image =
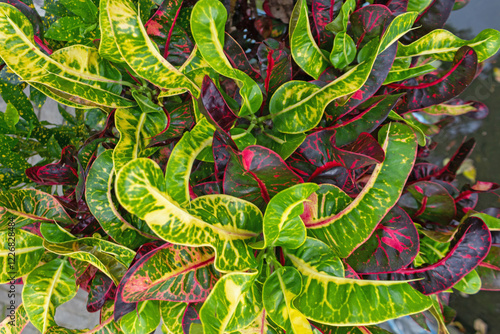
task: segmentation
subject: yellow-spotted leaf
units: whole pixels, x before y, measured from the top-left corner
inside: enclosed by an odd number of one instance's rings
[[[57,258],[43,265],[38,267],[27,276],[23,290],[22,297],[30,321],[40,332],[45,333],[49,327],[57,325],[54,320],[55,313],[58,306],[70,300],[76,295],[77,289],[76,284],[75,271],[67,260]]]
[[[328,55],[327,57],[316,43],[312,35],[309,20],[309,15],[306,0],[300,0],[295,4],[290,21],[290,45],[292,56],[295,61],[304,71],[315,79],[318,79],[321,74],[329,65]]]
[[[43,245],[43,239],[36,235],[23,230],[12,227],[11,229],[0,231],[0,242],[2,246],[0,250],[0,266],[1,270],[0,275],[0,284],[7,283],[31,272],[38,264],[45,251]]]
[[[0,193],[0,229],[6,229],[11,217],[17,228],[21,227],[36,221],[47,221],[49,222],[56,221],[65,226],[73,224],[71,217],[67,214],[65,210],[55,197],[41,191],[33,189],[20,189],[7,191]]]
[[[168,126],[168,120],[166,115],[162,108],[154,104],[147,98],[141,94],[133,93],[134,97],[138,103],[140,109],[133,108],[127,109],[118,109],[115,114],[115,121],[116,127],[120,134],[120,139],[113,152],[114,169],[118,171],[128,162],[139,157],[146,157],[152,154],[153,150],[145,148],[150,142],[152,137],[156,136]]]
[[[131,249],[135,249],[148,241],[148,239],[155,238],[155,236],[146,233],[138,229],[127,221],[120,213],[115,205],[113,189],[115,170],[113,162],[113,151],[107,150],[99,155],[92,165],[88,173],[86,181],[85,189],[87,204],[91,212],[98,221],[105,232],[117,242]]]
[[[165,173],[168,181],[167,190],[170,197],[174,201],[181,207],[187,207],[190,201],[189,192],[189,179],[193,163],[200,152],[205,148],[212,144],[213,136],[215,129],[204,117],[200,122],[197,123],[190,132],[186,132],[173,149],[168,162]]]
[[[389,72],[383,84],[386,85],[391,83],[405,80],[423,75],[431,72],[437,69],[429,64],[424,64],[426,65],[418,66],[406,69],[394,69]]]
[[[274,116],[273,121],[275,126],[280,132],[287,133],[301,133],[309,130],[315,127],[320,121],[326,106],[332,101],[341,97],[347,96],[359,90],[364,84],[368,78],[377,56],[410,30],[417,16],[417,13],[406,13],[396,17],[387,28],[378,46],[364,62],[351,69],[343,75],[330,83],[321,88],[311,83],[300,81],[290,81],[281,86],[273,95],[270,102],[270,111]]]
[[[297,333],[312,334],[312,328],[306,317],[294,306],[294,300],[301,294],[303,285],[301,275],[298,270],[292,267],[283,267],[278,269],[267,278],[263,288],[264,302],[264,306],[270,318],[288,333]]]
[[[99,2],[99,19],[100,35],[101,37],[99,45],[99,54],[104,58],[116,63],[119,63],[124,61],[121,56],[112,33],[110,21],[108,15],[107,6],[109,2],[104,0]]]
[[[262,310],[262,290],[260,290],[260,297],[256,279],[257,273],[241,273],[237,272],[225,275],[218,281],[210,295],[204,303],[200,311],[200,317],[202,324],[204,334],[221,334],[234,331],[248,326],[258,317]]]
[[[19,305],[16,309],[14,304],[10,304],[6,307],[8,316],[0,323],[0,334],[21,334],[27,324],[29,323],[29,319],[23,304]]]
[[[285,257],[298,271],[302,277],[302,283],[304,287],[303,293],[298,296],[294,304],[307,318],[320,323],[336,326],[357,326],[374,324],[398,317],[421,312],[429,308],[432,304],[431,299],[412,288],[406,281],[377,281],[361,280],[342,277],[339,271],[335,269],[338,265],[326,262],[335,259],[339,260],[331,250],[325,245],[319,246],[320,241],[309,238],[300,248],[285,251]]]
[[[166,334],[174,334],[183,333],[182,322],[185,313],[189,303],[180,302],[164,301],[160,301],[160,309],[161,317],[163,321],[162,331]]]
[[[449,31],[441,29],[436,29],[410,44],[409,45],[399,44],[396,59],[416,57],[417,56],[431,56],[437,59],[448,61],[453,61],[457,50],[464,46],[468,46],[474,49],[477,54],[478,62],[481,62],[496,54],[500,47],[500,32],[494,29],[486,29],[481,32],[472,40],[464,40],[459,38]]]
[[[43,86],[54,94],[62,96],[66,100],[85,108],[92,106],[107,107],[111,108],[132,106],[133,102],[120,96],[114,92],[100,87],[104,83],[118,83],[112,78],[108,78],[101,75],[93,75],[86,73],[67,65],[62,64],[40,51],[33,40],[33,33],[31,24],[25,16],[11,5],[0,3],[0,56],[11,70],[25,81]]]
[[[112,279],[117,286],[135,256],[135,252],[127,248],[102,239],[94,238],[82,238],[65,242],[55,243],[44,240],[43,244],[44,248],[53,253],[66,256],[70,258],[90,263]]]
[[[158,326],[160,322],[160,318],[159,301],[155,300],[148,300],[137,303],[137,309],[123,316],[118,322],[121,329],[125,334],[139,334],[150,333],[154,331]]]
[[[297,248],[305,241],[307,233],[303,222],[300,216],[304,210],[303,202],[307,200],[311,194],[318,190],[319,186],[313,183],[305,183],[295,185],[280,192],[272,198],[267,207],[265,212],[263,224],[264,240],[251,247],[262,249],[268,247],[275,247],[280,246],[288,248]]]
[[[163,239],[172,243],[190,246],[211,246],[216,252],[215,266],[217,270],[222,271],[247,270],[255,265],[254,255],[247,242],[253,242],[255,238],[262,230],[262,213],[256,206],[249,202],[227,195],[212,195],[200,197],[191,202],[191,206],[180,206],[175,203],[167,192],[167,185],[160,167],[150,159],[141,158],[130,162],[123,167],[118,174],[115,187],[117,196],[120,203],[125,209],[143,219],[156,234]]]
[[[242,98],[242,105],[238,115],[242,116],[255,113],[261,106],[263,99],[262,93],[256,82],[249,76],[241,70],[233,68],[231,64],[225,55],[223,49],[225,33],[225,26],[227,18],[227,10],[221,2],[210,0],[202,0],[197,2],[193,8],[190,21],[193,37],[204,60],[215,70],[219,73],[225,76],[235,80],[240,88],[239,92]]]
[[[162,56],[155,47],[147,34],[146,30],[138,14],[137,9],[133,2],[129,0],[107,0],[107,12],[111,27],[115,43],[122,57],[131,68],[140,76],[146,79],[158,87],[169,90],[174,89],[177,93],[188,91],[197,98],[199,97],[199,87],[166,60]]]
[[[327,243],[340,257],[344,258],[348,256],[370,236],[377,225],[395,204],[399,198],[415,160],[417,145],[415,135],[409,126],[398,123],[391,123],[381,129],[379,133],[382,137],[380,141],[385,153],[385,160],[376,166],[369,180],[359,195],[341,211],[326,217],[319,216],[317,212],[310,213],[308,217],[303,217],[309,234]]]

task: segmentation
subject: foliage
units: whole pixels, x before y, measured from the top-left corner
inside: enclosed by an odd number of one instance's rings
[[[1,333],[20,332],[28,321],[43,333],[151,333],[163,319],[163,333],[383,333],[375,324],[409,314],[426,329],[426,319],[436,318],[442,333],[452,320],[447,303],[452,289],[472,294],[481,289],[500,290],[500,209],[492,208],[480,213],[475,211],[479,193],[496,191],[498,185],[488,182],[461,185],[457,180],[458,170],[476,144],[473,139],[464,142],[443,168],[424,160],[435,145],[432,137],[456,115],[485,116],[485,105],[457,98],[480,72],[481,64],[500,49],[500,32],[488,28],[472,40],[463,40],[442,28],[451,10],[463,7],[467,1],[355,1],[297,0],[292,11],[278,14],[266,0],[258,10],[254,1],[46,0],[42,17],[29,1],[0,0],[0,93],[8,106],[0,116],[0,235],[3,245],[1,283],[9,282],[13,270],[25,284],[15,326],[6,320],[0,324]],[[89,292],[87,310],[101,313],[99,326],[90,330],[63,329],[54,320],[56,308],[73,297],[79,288]],[[35,112],[49,98],[58,102],[64,125],[51,125],[38,119]],[[34,165],[29,163],[36,154],[42,159]],[[16,251],[14,263],[7,253]]]

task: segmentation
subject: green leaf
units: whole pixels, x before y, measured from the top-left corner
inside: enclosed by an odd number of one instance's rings
[[[170,334],[183,333],[182,322],[183,317],[185,313],[189,303],[180,302],[164,301],[160,301],[160,307],[161,317],[163,321],[163,326],[167,330],[162,329],[164,334]]]
[[[88,173],[86,181],[86,198],[87,204],[91,212],[98,221],[105,232],[117,242],[131,249],[135,249],[149,240],[156,237],[147,234],[139,230],[123,218],[115,204],[114,195],[112,191],[115,172],[113,164],[113,151],[107,150],[97,157]]]
[[[40,232],[45,240],[52,243],[59,243],[76,240],[77,238],[69,232],[55,223],[42,222],[40,226]]]
[[[341,97],[351,94],[360,89],[367,80],[377,56],[393,43],[410,30],[416,18],[416,13],[405,13],[395,18],[386,30],[380,42],[376,51],[371,53],[369,58],[364,62],[358,65],[327,85],[321,88],[311,83],[300,81],[291,81],[286,83],[279,88],[272,97],[270,103],[270,111],[274,116],[273,121],[275,126],[280,132],[289,133],[299,133],[307,131],[315,127],[320,121],[326,107],[330,102]]]
[[[416,124],[413,120],[404,118],[392,110],[389,113],[388,118],[392,120],[401,121],[405,123],[409,126],[414,130],[417,137],[417,141],[420,146],[425,146],[427,137],[423,130]]]
[[[160,322],[160,318],[159,301],[155,300],[146,300],[148,301],[139,302],[137,305],[137,309],[123,316],[118,322],[119,325],[125,334],[138,334],[149,333],[155,330],[158,326]]]
[[[458,105],[444,104],[440,104],[421,109],[420,111],[432,115],[446,115],[457,116],[465,114],[469,112],[478,110],[470,103],[468,104]]]
[[[96,5],[90,0],[59,0],[68,10],[81,17],[84,21],[88,22],[93,23],[97,21],[98,9]]]
[[[190,201],[189,190],[189,179],[191,172],[192,166],[196,158],[201,151],[212,144],[213,136],[215,129],[205,118],[197,123],[190,132],[185,132],[181,139],[176,145],[172,151],[166,169],[165,174],[168,181],[168,193],[172,200],[176,202],[180,207],[184,207],[188,206]]]
[[[47,221],[49,222],[56,221],[61,223],[65,226],[73,224],[71,217],[66,212],[60,203],[52,196],[41,191],[33,189],[10,190],[0,193],[0,221],[2,222],[1,229],[5,229],[9,218],[13,217],[17,227],[21,227],[36,221]]]
[[[107,0],[107,11],[111,26],[115,43],[121,55],[128,65],[140,76],[157,86],[161,88],[173,90],[178,94],[187,90],[195,97],[199,97],[199,88],[189,79],[166,60],[162,56],[157,50],[148,36],[143,24],[138,15],[136,7],[130,0]]]
[[[425,65],[413,67],[412,68],[404,69],[391,70],[385,80],[383,86],[394,82],[402,81],[429,73],[437,69],[429,64],[425,64]]]
[[[0,324],[0,334],[21,334],[25,327],[29,323],[29,319],[23,304],[22,304],[15,310],[14,319],[10,317],[13,315],[11,315],[6,317]],[[11,304],[8,306],[12,305],[14,304]]]
[[[335,68],[342,69],[349,65],[355,58],[357,49],[356,50],[356,45],[350,36],[345,32],[341,32],[335,36],[333,49],[330,55],[330,60]]]
[[[477,270],[472,270],[458,282],[452,287],[456,289],[458,289],[457,290],[470,295],[475,294],[480,291],[481,287],[481,279],[479,275],[476,271]]]
[[[309,234],[327,243],[340,257],[345,258],[355,249],[359,246],[370,236],[377,225],[398,200],[414,163],[416,154],[416,146],[415,135],[409,126],[398,123],[391,123],[382,128],[379,133],[385,154],[385,161],[376,166],[369,180],[359,195],[346,207],[339,212],[323,218],[316,212],[311,213],[308,217],[303,217]]]
[[[267,278],[263,288],[264,302],[264,306],[270,318],[288,333],[308,333],[312,334],[311,326],[307,319],[294,305],[294,300],[301,294],[303,286],[301,274],[294,267],[283,267],[278,269]]]
[[[98,106],[111,108],[132,106],[133,103],[117,94],[102,89],[97,82],[109,82],[108,78],[97,76],[89,77],[86,73],[82,74],[77,70],[62,64],[47,56],[38,49],[33,40],[33,33],[31,24],[16,8],[4,3],[0,3],[0,29],[4,32],[0,37],[0,55],[7,65],[23,80],[35,85],[33,86],[49,96],[61,96],[62,101],[69,101],[72,106],[77,105],[85,108]],[[14,53],[10,46],[16,44],[16,49]]]
[[[0,266],[1,270],[0,275],[0,284],[7,283],[16,278],[21,277],[31,272],[38,264],[44,253],[43,243],[43,239],[31,233],[25,231],[21,229],[17,229],[10,225],[8,230],[0,231],[0,242],[2,246],[0,250]]]
[[[321,74],[329,65],[328,57],[325,56],[315,41],[312,35],[309,21],[307,4],[307,0],[299,0],[295,5],[290,20],[290,45],[292,57],[302,70],[311,76],[315,79],[318,79]]]
[[[346,0],[343,4],[340,11],[338,15],[333,21],[326,25],[326,29],[336,34],[343,31],[346,32],[350,14],[355,10],[356,6],[356,0]]]
[[[27,276],[23,290],[22,296],[26,311],[32,324],[43,333],[47,332],[48,327],[56,325],[54,318],[57,307],[73,298],[77,293],[76,280],[74,273],[75,271],[67,260],[59,259],[54,259],[48,263],[38,267]]]
[[[146,148],[152,138],[165,129],[168,125],[168,119],[161,107],[152,103],[149,99],[139,94],[133,93],[134,97],[140,106],[141,111],[134,108],[126,109],[118,109],[115,114],[115,121],[116,127],[120,134],[120,139],[113,152],[114,167],[117,172],[128,162],[139,157],[146,157],[152,154],[151,150]]]
[[[261,249],[269,247],[275,247],[280,246],[288,248],[297,248],[306,240],[306,229],[302,220],[299,216],[303,213],[304,207],[302,203],[307,200],[311,194],[318,190],[319,186],[313,183],[303,183],[291,187],[280,192],[272,198],[267,207],[265,212],[263,224],[264,230],[264,241],[260,242],[252,247]]]
[[[249,202],[228,195],[214,195],[199,197],[191,202],[191,206],[178,206],[166,192],[167,186],[161,168],[152,160],[141,158],[130,162],[123,167],[118,174],[115,187],[117,196],[120,203],[126,210],[145,220],[151,229],[164,240],[174,243],[191,246],[200,246],[209,245],[216,250],[216,258],[215,265],[218,271],[246,270],[254,266],[255,262],[253,251],[246,245],[246,240],[252,241],[262,230],[262,214],[258,208]]]
[[[398,317],[424,311],[432,305],[431,299],[412,288],[406,281],[378,281],[362,280],[339,277],[335,263],[333,266],[325,261],[336,257],[326,245],[318,248],[319,241],[310,238],[298,249],[285,251],[286,258],[302,274],[303,293],[298,296],[294,304],[307,318],[325,324],[337,326],[354,326],[374,324]]]
[[[5,123],[11,128],[15,130],[15,126],[19,121],[20,117],[18,112],[16,108],[10,103],[8,103],[6,109],[4,116]]]
[[[120,63],[124,61],[119,51],[114,38],[109,17],[107,8],[108,4],[108,0],[103,0],[99,2],[99,21],[100,33],[101,39],[99,45],[99,54],[104,58],[116,63]]]
[[[233,331],[248,326],[261,313],[262,307],[262,294],[258,295],[255,290],[255,280],[257,273],[229,273],[221,278],[215,286],[212,292],[203,305],[200,311],[200,317],[203,327],[203,334],[210,334],[214,333],[221,334],[227,331]]]
[[[76,39],[80,38],[83,32],[89,25],[89,24],[85,22],[79,17],[75,16],[69,17],[63,17],[54,22],[46,32],[44,37],[59,41],[72,41]]]
[[[458,49],[466,45],[472,47],[478,55],[478,62],[482,62],[496,54],[500,47],[500,32],[494,29],[486,29],[482,31],[472,40],[464,40],[459,38],[449,31],[442,29],[436,29],[427,34],[419,39],[408,45],[399,44],[396,59],[420,56],[431,56],[437,59],[448,61],[453,61],[455,55]]]
[[[242,116],[255,113],[261,106],[263,99],[262,93],[256,82],[244,72],[238,69],[233,68],[223,51],[225,28],[227,17],[227,13],[226,9],[220,1],[202,0],[197,2],[193,8],[190,21],[193,37],[196,42],[199,51],[202,55],[205,61],[215,70],[219,73],[227,77],[235,80],[240,88],[239,92],[242,98],[242,105],[238,115]]]

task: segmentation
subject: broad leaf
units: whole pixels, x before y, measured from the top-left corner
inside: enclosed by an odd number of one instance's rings
[[[385,155],[383,150],[374,137],[367,133],[361,133],[356,141],[341,148],[337,147],[332,147],[332,153],[333,159],[346,168],[352,170],[362,168],[374,164],[383,162]],[[335,137],[332,137],[332,142],[333,140]]]
[[[77,289],[74,274],[74,270],[67,260],[59,259],[55,259],[47,263],[38,267],[27,276],[22,293],[23,301],[30,321],[37,329],[43,333],[47,331],[48,327],[56,325],[54,318],[57,307],[70,300],[76,295]]]
[[[421,312],[431,307],[431,300],[413,289],[407,282],[390,282],[361,280],[343,277],[336,268],[338,265],[333,260],[340,261],[328,247],[317,240],[308,237],[308,241],[296,250],[285,250],[285,256],[302,276],[303,293],[296,300],[295,305],[307,318],[324,324],[340,326],[365,325],[374,324],[405,315]],[[368,300],[370,304],[371,312],[362,312]]]
[[[100,33],[101,39],[99,45],[99,54],[104,58],[116,63],[119,63],[124,61],[119,51],[114,38],[113,35],[107,9],[108,4],[108,0],[104,0],[99,2],[99,21]]]
[[[479,275],[481,279],[481,290],[492,291],[500,291],[500,247],[491,247],[491,248],[486,258],[475,269]]]
[[[177,302],[200,302],[207,298],[218,277],[212,268],[215,257],[213,249],[204,247],[197,248],[167,244],[150,252],[141,258],[129,269],[118,287],[117,299],[129,303],[142,301],[150,299]]]
[[[236,80],[240,88],[239,92],[242,98],[242,105],[238,115],[242,116],[255,113],[261,106],[263,99],[262,93],[259,87],[253,79],[244,72],[238,69],[234,69],[229,61],[226,57],[223,50],[224,40],[224,28],[227,18],[227,11],[220,1],[202,0],[197,2],[193,8],[191,15],[191,24],[193,36],[200,52],[205,60],[209,63],[211,67],[219,73],[229,78]]]
[[[427,2],[428,6],[421,12],[418,18],[415,23],[418,28],[411,31],[406,37],[411,40],[414,40],[424,35],[433,30],[443,28],[454,6],[455,0],[440,0],[438,1],[433,1]]]
[[[270,275],[264,283],[263,292],[265,297],[264,302],[264,306],[270,318],[288,333],[297,333],[312,334],[311,326],[307,319],[294,305],[294,300],[301,294],[303,287],[301,275],[298,270],[292,267],[283,267],[278,269]]]
[[[188,303],[180,302],[164,301],[160,301],[160,307],[161,317],[163,322],[162,333],[169,334],[184,333],[182,328],[183,324],[180,320],[182,319],[188,307]]]
[[[309,15],[307,5],[307,1],[303,0],[299,0],[295,5],[290,20],[290,43],[291,53],[295,61],[304,71],[315,79],[317,79],[324,70],[328,67],[329,63],[328,59],[316,43],[312,35],[309,20]]]
[[[216,256],[215,265],[217,270],[224,271],[249,269],[254,265],[255,259],[245,240],[255,238],[262,229],[262,215],[259,209],[249,202],[226,195],[211,195],[200,197],[191,202],[191,208],[184,209],[176,204],[166,192],[166,185],[161,168],[155,163],[148,159],[137,159],[127,164],[118,174],[116,182],[117,197],[124,208],[147,222],[150,228],[159,236],[165,240],[173,243],[191,246],[202,246],[209,245],[216,250]]]
[[[476,270],[472,270],[458,282],[452,287],[456,289],[458,289],[457,290],[470,295],[475,294],[481,289],[481,278],[477,272]]]
[[[416,154],[416,148],[415,135],[409,127],[398,123],[393,123],[383,128],[379,134],[383,142],[382,146],[385,153],[385,159],[383,163],[377,165],[365,187],[352,203],[340,212],[326,218],[310,217],[305,223],[309,233],[319,239],[324,241],[335,250],[338,255],[344,258],[351,254],[353,250],[360,246],[372,233],[374,229],[396,202],[400,196],[414,162]]]
[[[160,318],[159,301],[153,300],[146,300],[148,301],[139,302],[137,305],[137,310],[129,313],[124,316],[120,319],[118,323],[120,327],[125,334],[136,334],[149,333],[154,331],[158,326],[160,322]]]
[[[31,180],[41,185],[76,185],[78,181],[77,171],[76,150],[73,146],[69,146],[62,149],[60,161],[58,162],[41,166],[35,166],[25,169],[26,176]]]
[[[44,253],[43,243],[43,239],[36,235],[14,227],[15,226],[9,224],[7,230],[0,231],[0,242],[2,246],[0,253],[0,266],[1,270],[0,275],[0,283],[7,283],[31,272],[38,264]]]
[[[113,33],[113,37],[120,53],[129,66],[140,76],[146,79],[157,86],[172,91],[177,94],[183,91],[187,90],[197,98],[199,95],[199,89],[196,84],[178,70],[166,60],[158,52],[149,38],[145,29],[138,15],[136,7],[130,0],[107,0],[107,11]]]
[[[261,73],[264,80],[264,87],[268,97],[272,96],[279,86],[292,79],[292,72],[291,57],[289,51],[280,43],[273,39],[266,39],[258,46],[257,55],[259,60]]]

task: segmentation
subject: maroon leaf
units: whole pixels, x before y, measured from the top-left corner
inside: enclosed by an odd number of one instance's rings
[[[455,0],[433,0],[430,4],[419,16],[414,23],[414,27],[419,28],[409,32],[405,37],[409,40],[415,40],[425,35],[433,30],[443,28],[450,15],[454,5]]]
[[[454,200],[447,190],[441,185],[435,182],[425,181],[419,181],[408,186],[405,190],[398,203],[405,211],[409,213],[411,217],[421,223],[424,228],[434,230],[440,227],[435,225],[448,226],[455,215],[456,211],[455,207]]]
[[[365,6],[353,12],[349,19],[351,22],[351,35],[359,50],[371,40],[374,38],[379,38],[384,30],[386,23],[390,22],[393,16],[390,10],[385,5],[376,4]]]
[[[440,169],[439,167],[433,164],[429,163],[418,163],[416,164],[415,164],[413,169],[409,177],[409,179],[408,183],[413,183],[417,181],[421,181],[428,180],[432,177],[431,176],[436,174]]]
[[[211,181],[207,182],[201,183],[196,184],[193,188],[194,193],[198,196],[208,195],[215,194],[221,194],[222,192],[222,182],[218,181]]]
[[[76,185],[78,180],[76,158],[75,159],[76,151],[73,146],[67,146],[63,148],[60,161],[56,163],[49,164],[44,166],[36,166],[28,168],[25,172],[27,177],[31,180],[41,185]]]
[[[376,0],[375,3],[382,4],[386,5],[392,12],[395,15],[399,15],[406,12],[407,10],[409,0]]]
[[[477,72],[477,54],[472,48],[465,46],[459,49],[455,56],[453,64],[450,70],[439,78],[431,74],[425,76],[423,82],[416,85],[390,84],[387,86],[401,90],[408,90],[407,95],[403,97],[403,102],[395,109],[399,114],[420,109],[445,102],[457,96],[464,91],[467,86],[472,82]]]
[[[231,157],[227,165],[224,177],[223,184],[224,194],[230,195],[244,199],[253,203],[262,209],[266,206],[270,199],[279,192],[303,181],[297,174],[293,172],[278,154],[271,150],[261,146],[253,145],[246,148],[240,153],[230,150]]]
[[[168,124],[166,129],[159,134],[153,137],[148,147],[164,146],[170,144],[174,138],[181,136],[184,130],[189,130],[192,126],[194,122],[192,117],[193,109],[191,101],[187,101],[182,103],[171,106],[166,107],[168,116]]]
[[[313,35],[317,42],[320,48],[331,50],[333,46],[333,42],[334,34],[326,29],[326,25],[334,20],[338,14],[340,10],[342,3],[341,1],[329,0],[312,0],[312,14],[314,25],[313,31]]]
[[[225,169],[230,158],[230,154],[228,150],[228,146],[232,147],[233,149],[237,149],[236,145],[229,135],[226,133],[216,130],[213,137],[212,146],[213,155],[214,159],[215,175],[217,181],[222,181],[224,176]]]
[[[229,131],[238,117],[234,113],[229,107],[213,81],[209,76],[205,75],[201,89],[201,99],[204,109],[200,105],[200,110],[211,123],[225,132]]]
[[[198,303],[190,303],[186,309],[184,314],[183,316],[182,323],[183,333],[187,334],[191,332],[191,325],[194,324],[201,324],[201,319],[200,321],[199,313],[196,307],[200,304]]]
[[[444,258],[434,264],[414,269],[404,269],[392,274],[386,274],[376,275],[379,279],[410,280],[417,280],[408,283],[414,288],[426,295],[433,294],[444,291],[450,288],[481,263],[488,253],[491,245],[491,236],[487,226],[480,218],[473,217],[468,219],[460,225],[455,236],[450,244],[450,250]]]
[[[254,80],[258,81],[262,79],[258,71],[250,64],[246,55],[244,51],[241,47],[231,35],[226,32],[225,35],[225,41],[223,49],[224,53],[231,63],[233,67],[238,69],[244,72],[248,75]]]
[[[491,247],[489,253],[485,259],[479,265],[476,269],[477,272],[481,278],[482,285],[481,286],[481,290],[494,291],[500,291],[500,247]]]
[[[284,48],[284,43],[280,43],[273,39],[265,39],[259,47],[258,46],[257,55],[259,60],[261,73],[264,80],[264,87],[268,97],[272,96],[278,87],[284,83],[292,80],[292,73],[291,56],[288,50]]]
[[[112,291],[115,287],[113,281],[107,276],[101,272],[97,272],[91,282],[90,289],[87,301],[87,312],[96,312],[101,309],[110,294],[112,294]]]
[[[456,178],[456,174],[458,170],[462,164],[470,154],[474,148],[476,143],[475,139],[472,138],[462,143],[448,163],[438,173],[432,176],[448,181],[450,181]]]
[[[335,161],[339,163],[344,167],[351,170],[362,168],[371,165],[383,162],[385,154],[382,148],[376,139],[367,133],[361,133],[355,142],[344,146],[341,148],[335,147],[335,135],[331,138],[333,146],[332,154]]]
[[[345,261],[358,273],[377,273],[392,272],[406,267],[411,263],[419,251],[419,241],[418,232],[408,214],[396,205],[389,212],[375,230],[371,237],[351,254]]]

